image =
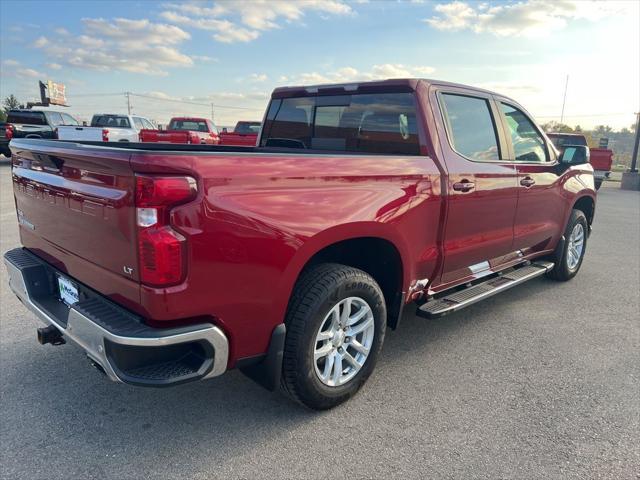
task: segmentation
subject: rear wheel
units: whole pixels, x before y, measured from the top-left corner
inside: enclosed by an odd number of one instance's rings
[[[555,266],[548,274],[549,277],[560,281],[567,281],[574,277],[578,272],[581,266],[586,251],[588,231],[589,226],[585,215],[582,211],[573,209],[564,233],[565,242],[558,247],[555,256]]]
[[[386,307],[381,289],[372,277],[362,270],[338,264],[321,264],[304,273],[295,288],[286,318],[287,334],[284,351],[282,383],[285,390],[293,399],[313,409],[329,409],[342,403],[354,395],[365,382],[373,370],[384,339],[386,320]]]

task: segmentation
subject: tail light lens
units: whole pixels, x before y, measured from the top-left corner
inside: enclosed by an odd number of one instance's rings
[[[138,249],[140,268],[140,280],[145,284],[156,287],[163,287],[177,284],[184,278],[186,262],[186,238],[172,228],[170,224],[170,212],[171,208],[190,201],[194,199],[197,193],[197,184],[193,178],[184,176],[162,176],[138,175],[136,179],[136,207],[138,234]]]
[[[7,140],[11,140],[13,138],[14,134],[14,126],[10,124],[9,125],[5,125],[5,135]]]
[[[104,142],[108,142],[109,140],[109,130],[107,129],[103,129],[102,132],[102,141]]]

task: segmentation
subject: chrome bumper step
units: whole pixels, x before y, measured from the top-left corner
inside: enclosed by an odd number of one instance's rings
[[[227,368],[229,347],[227,338],[220,328],[208,323],[171,328],[156,328],[148,326],[140,317],[116,304],[73,278],[80,293],[80,301],[70,306],[59,300],[55,280],[56,276],[62,274],[52,266],[26,249],[17,248],[4,254],[4,260],[8,273],[10,287],[26,307],[30,310],[43,322],[56,328],[65,339],[71,340],[82,348],[91,360],[101,368],[111,380],[142,386],[169,386],[221,375]]]
[[[428,301],[418,308],[416,312],[417,315],[426,318],[436,318],[456,311],[483,300],[532,279],[542,275],[553,268],[554,263],[546,261],[537,261],[537,262],[502,273],[498,276],[464,289],[436,299]]]

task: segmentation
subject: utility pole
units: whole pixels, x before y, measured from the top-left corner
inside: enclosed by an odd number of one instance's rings
[[[211,119],[213,123],[215,123],[214,118],[214,105],[215,104],[211,103]]]
[[[130,92],[125,92],[125,93],[127,100],[127,107],[128,115],[131,115],[131,109],[130,96]]]
[[[634,146],[631,161],[631,165],[630,172],[638,172],[637,164],[638,158],[638,152],[640,140],[640,112],[636,112],[636,126]]]
[[[569,79],[569,75],[567,75],[566,78],[564,93],[562,107],[560,122],[562,124],[563,122],[565,106],[567,93],[568,83]]]
[[[621,183],[620,188],[624,190],[631,190],[640,191],[640,174],[637,167],[639,143],[640,143],[640,111],[636,115],[635,139],[631,162],[630,170],[622,173]]]

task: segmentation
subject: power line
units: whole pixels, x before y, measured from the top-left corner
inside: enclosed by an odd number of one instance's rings
[[[613,116],[617,116],[628,115],[632,116],[633,114],[626,112],[620,112],[616,113],[609,113],[587,114],[565,115],[563,116],[569,118],[586,117],[590,117]],[[562,115],[534,115],[535,117],[542,118],[562,118]]]
[[[185,100],[165,98],[158,97],[150,95],[141,94],[129,92],[131,96],[141,97],[158,101],[161,101],[200,106],[211,108],[221,108],[253,111],[263,109],[263,107],[258,108],[242,107],[236,106],[222,105],[211,103],[202,103]]]

